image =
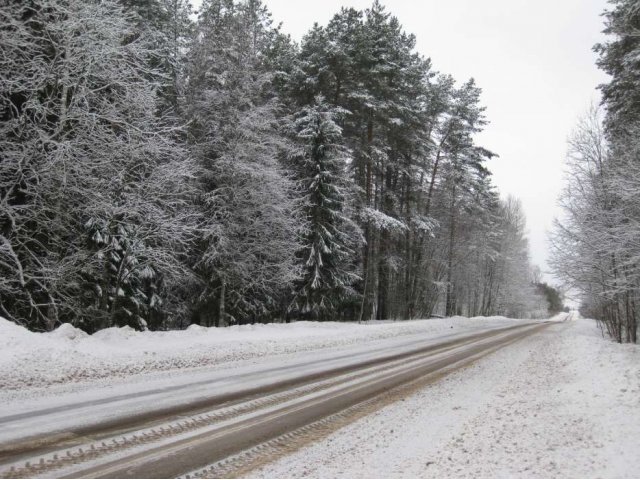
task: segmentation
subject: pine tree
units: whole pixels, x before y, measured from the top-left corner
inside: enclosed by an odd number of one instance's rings
[[[344,143],[353,153],[352,176],[359,189],[357,208],[366,243],[362,251],[362,318],[388,318],[395,315],[401,307],[397,297],[405,293],[395,287],[403,276],[399,269],[406,232],[411,228],[425,228],[431,223],[418,215],[406,215],[407,185],[412,182],[429,136],[423,108],[426,102],[427,82],[431,75],[429,63],[414,52],[415,40],[413,36],[405,34],[396,18],[386,12],[379,2],[375,3],[363,13],[353,9],[344,9],[335,16],[326,28],[316,27],[304,38],[295,75],[298,95],[302,102],[310,102],[314,95],[321,94],[330,102],[351,112],[342,122]]]

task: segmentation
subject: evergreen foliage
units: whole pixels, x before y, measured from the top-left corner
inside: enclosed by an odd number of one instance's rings
[[[536,287],[540,293],[544,295],[548,304],[548,310],[550,314],[556,314],[562,312],[565,308],[563,302],[561,293],[555,288],[549,285],[545,282],[540,283],[536,283]]]
[[[315,319],[334,319],[339,312],[339,308],[343,303],[356,297],[353,285],[358,279],[353,262],[359,242],[359,229],[349,216],[349,203],[354,190],[347,176],[346,168],[348,161],[345,149],[341,146],[342,132],[336,121],[346,113],[340,109],[330,106],[319,96],[314,105],[302,109],[293,121],[293,126],[302,148],[293,156],[294,167],[304,192],[303,203],[309,229],[304,236],[304,246],[299,256],[303,264],[303,275],[290,310],[304,317]]]

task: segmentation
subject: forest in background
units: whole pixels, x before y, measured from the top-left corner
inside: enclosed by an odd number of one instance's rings
[[[34,330],[50,330],[67,321],[89,332],[113,326],[164,329],[301,319],[318,320],[412,319],[440,315],[543,317],[562,308],[557,291],[543,283],[530,265],[523,210],[517,199],[500,199],[486,164],[495,154],[474,141],[487,122],[474,79],[457,82],[415,51],[415,40],[377,0],[367,10],[341,9],[326,26],[315,25],[297,45],[274,24],[266,7],[258,0],[205,0],[196,16],[185,0],[11,0],[0,6],[0,315]]]
[[[553,266],[558,276],[582,295],[581,314],[599,320],[603,330],[618,342],[637,342],[640,290],[640,141],[640,3],[636,0],[613,0],[611,9],[604,13],[605,30],[608,40],[593,47],[599,56],[597,65],[610,76],[610,82],[599,86],[602,96],[602,106],[593,107],[579,122],[569,142],[567,184],[561,200],[565,216],[557,221],[552,239]]]

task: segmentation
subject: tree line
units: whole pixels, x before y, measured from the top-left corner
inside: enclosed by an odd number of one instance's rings
[[[585,316],[599,320],[602,329],[618,342],[637,342],[640,290],[639,236],[640,214],[640,145],[639,141],[640,122],[640,9],[636,0],[614,0],[610,9],[604,12],[606,41],[593,47],[599,56],[597,65],[611,77],[609,82],[599,86],[602,96],[602,106],[592,108],[579,122],[569,142],[568,169],[568,183],[561,200],[565,215],[556,224],[552,239],[554,268],[567,284],[581,293],[581,312]]]
[[[146,329],[183,328],[194,322],[206,326],[294,319],[334,320],[405,319],[441,314],[530,316],[546,314],[548,306],[532,279],[522,206],[514,199],[501,200],[485,164],[495,154],[474,141],[486,122],[478,88],[472,79],[460,84],[415,51],[415,40],[377,0],[367,10],[341,9],[326,26],[315,25],[298,44],[274,25],[266,7],[258,0],[205,0],[196,16],[185,0],[8,0],[0,8],[0,315],[35,330],[50,330],[67,321],[90,332],[115,325]]]

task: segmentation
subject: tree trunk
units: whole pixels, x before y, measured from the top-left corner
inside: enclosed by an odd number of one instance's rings
[[[220,327],[226,327],[225,308],[226,282],[222,281],[221,282],[218,307],[217,326]]]
[[[450,219],[449,240],[449,244],[447,264],[447,284],[445,308],[446,308],[445,316],[453,316],[455,309],[455,304],[453,284],[453,262],[455,238],[455,200],[456,186],[454,182],[452,190],[452,195],[450,207]]]

